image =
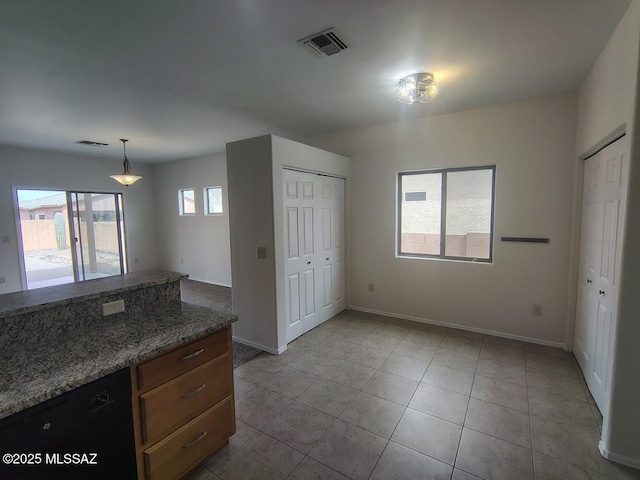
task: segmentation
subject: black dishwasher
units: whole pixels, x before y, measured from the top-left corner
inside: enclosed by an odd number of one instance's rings
[[[137,475],[136,467],[131,398],[130,371],[124,369],[6,418],[0,421],[0,480],[10,480],[105,479],[135,479]]]

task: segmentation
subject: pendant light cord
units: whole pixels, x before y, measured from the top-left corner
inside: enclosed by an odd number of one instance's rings
[[[123,162],[124,172],[126,175],[130,174],[130,163],[128,160],[126,152],[126,145],[127,139],[120,139],[123,143],[124,158]]]

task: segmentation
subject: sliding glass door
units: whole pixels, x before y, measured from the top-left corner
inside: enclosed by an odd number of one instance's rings
[[[75,281],[80,281],[125,273],[124,228],[122,218],[122,195],[109,193],[67,192],[67,202],[72,229],[72,256]]]
[[[30,289],[126,273],[122,195],[117,193],[105,193],[37,190],[31,189],[16,189],[21,239],[21,258],[24,269],[24,288]]]

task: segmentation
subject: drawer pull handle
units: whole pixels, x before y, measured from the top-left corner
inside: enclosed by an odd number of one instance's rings
[[[206,386],[206,384],[203,384],[191,392],[182,395],[182,398],[185,399],[197,394],[198,393],[202,391]]]
[[[200,433],[200,436],[193,441],[188,444],[183,446],[183,450],[184,449],[188,448],[196,444],[202,440],[207,434],[206,430],[205,432]]]
[[[200,349],[195,352],[186,356],[181,358],[180,360],[189,360],[198,356],[204,352],[204,349]]]

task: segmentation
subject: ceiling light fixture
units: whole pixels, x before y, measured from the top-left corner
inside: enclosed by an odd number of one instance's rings
[[[126,145],[127,139],[119,139],[123,144],[124,157],[123,164],[123,174],[109,176],[121,184],[125,186],[131,185],[143,177],[140,176],[132,175],[130,173],[130,163],[127,157],[126,152]]]
[[[435,82],[433,74],[425,72],[410,75],[401,79],[398,85],[397,94],[398,101],[406,104],[427,103],[434,99],[438,93],[438,88]]]

